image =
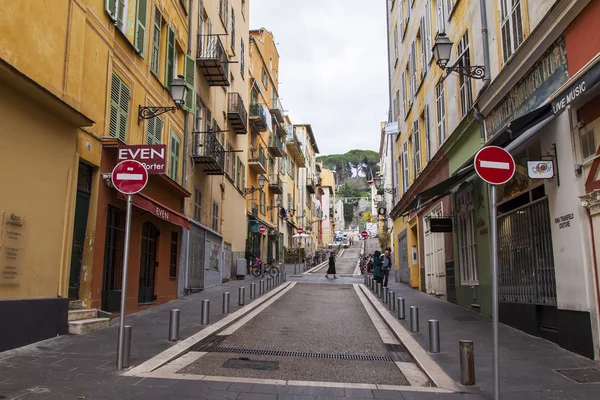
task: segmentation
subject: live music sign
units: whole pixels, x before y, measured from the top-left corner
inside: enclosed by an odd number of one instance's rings
[[[146,169],[149,174],[164,174],[166,171],[166,159],[167,145],[162,144],[160,145],[124,145],[118,147],[118,162],[126,160],[134,160],[140,162]]]

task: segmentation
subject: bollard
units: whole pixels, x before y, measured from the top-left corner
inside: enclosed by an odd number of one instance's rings
[[[390,291],[390,295],[389,306],[390,311],[394,311],[396,308],[396,298],[395,293],[394,291]]]
[[[382,283],[377,282],[377,297],[381,299],[382,298],[383,290]]]
[[[393,297],[392,297],[394,293],[393,291],[389,291],[388,294],[387,305],[388,303],[388,310],[391,311],[392,311],[394,302],[395,302],[395,298],[394,300]]]
[[[294,266],[294,274],[297,275],[298,273],[298,266],[296,263]]]
[[[370,276],[366,279],[368,279],[367,282],[367,288],[372,289],[372,277]]]
[[[179,339],[179,328],[180,314],[180,310],[178,309],[172,309],[171,311],[170,309],[169,330],[169,336],[168,340],[172,342],[178,341]]]
[[[429,353],[440,353],[440,345],[439,324],[439,320],[429,320]]]
[[[397,315],[398,319],[404,320],[405,318],[405,299],[401,297],[398,297],[397,300]]]
[[[383,304],[388,303],[389,297],[389,289],[388,287],[384,287],[383,290]]]
[[[132,327],[125,324],[124,329],[123,358],[123,368],[128,368],[130,365],[131,344],[132,328]]]
[[[266,283],[266,289],[267,291],[271,290],[271,278],[267,278]]]
[[[285,271],[283,271],[283,282],[287,282],[287,272]]]
[[[376,291],[376,282],[374,278],[371,281],[371,289],[374,294]]]
[[[250,299],[253,300],[256,298],[256,285],[255,283],[251,283],[250,286]]]
[[[206,299],[202,300],[201,317],[201,325],[209,325],[209,321],[210,317],[209,315],[210,311],[210,300]]]
[[[418,333],[419,331],[419,322],[418,307],[416,306],[410,306],[410,329],[412,333]]]
[[[475,376],[474,353],[474,348],[473,341],[469,340],[460,340],[459,343],[460,360],[461,378],[461,384],[466,386],[475,385]]]
[[[279,276],[278,274],[275,278],[275,287],[279,286]]]
[[[230,310],[230,293],[228,292],[224,292],[222,298],[222,313],[225,314],[229,314]]]
[[[238,291],[238,305],[240,306],[244,306],[245,302],[245,287],[240,287]]]
[[[263,295],[265,292],[265,283],[264,279],[259,281],[259,295]]]

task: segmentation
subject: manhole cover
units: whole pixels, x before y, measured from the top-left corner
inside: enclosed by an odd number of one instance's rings
[[[264,371],[274,371],[279,369],[279,361],[267,361],[251,360],[248,358],[241,357],[241,358],[230,359],[224,362],[223,367],[233,369],[248,369]]]
[[[557,370],[555,371],[566,377],[579,383],[600,383],[600,371],[596,369],[592,368],[580,368],[576,369],[569,369]]]

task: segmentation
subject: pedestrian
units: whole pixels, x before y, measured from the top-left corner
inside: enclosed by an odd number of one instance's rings
[[[383,282],[383,287],[387,287],[388,283],[390,270],[392,265],[392,261],[390,255],[390,250],[386,249],[383,256],[382,255],[382,260]]]
[[[247,262],[247,273],[249,276],[251,267],[252,261],[252,260],[254,257],[249,247],[246,247],[245,253],[245,257]]]
[[[329,262],[329,266],[325,276],[327,278],[329,278],[328,274],[332,274],[334,275],[334,279],[337,279],[336,273],[335,260],[335,253],[333,252],[330,253]]]
[[[374,278],[377,283],[383,283],[383,273],[382,266],[381,253],[378,249],[374,254],[373,261],[373,274]]]

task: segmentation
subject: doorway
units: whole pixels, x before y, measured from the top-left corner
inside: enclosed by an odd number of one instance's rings
[[[79,293],[81,273],[82,260],[84,248],[90,199],[92,183],[92,168],[86,164],[80,163],[78,169],[77,189],[72,242],[72,249],[70,270],[68,295],[70,300],[75,300],[79,299]]]
[[[147,303],[152,303],[157,298],[154,292],[155,286],[155,269],[158,265],[157,258],[157,248],[159,233],[158,229],[150,222],[145,222],[142,226],[142,239],[140,265],[139,289],[138,294],[138,303],[142,304]]]
[[[399,278],[400,282],[410,284],[410,270],[408,262],[408,248],[407,235],[406,230],[398,236],[398,246],[399,268]]]
[[[125,229],[125,212],[109,205],[107,212],[107,218],[104,257],[102,300],[101,310],[112,312],[120,310],[120,302],[122,282],[123,258],[124,235]]]
[[[425,265],[426,287],[427,293],[439,296],[446,296],[446,273],[445,256],[444,235],[439,233],[432,233],[430,229],[432,217],[443,217],[442,205],[440,204],[425,217],[425,229],[424,233],[425,251]]]

